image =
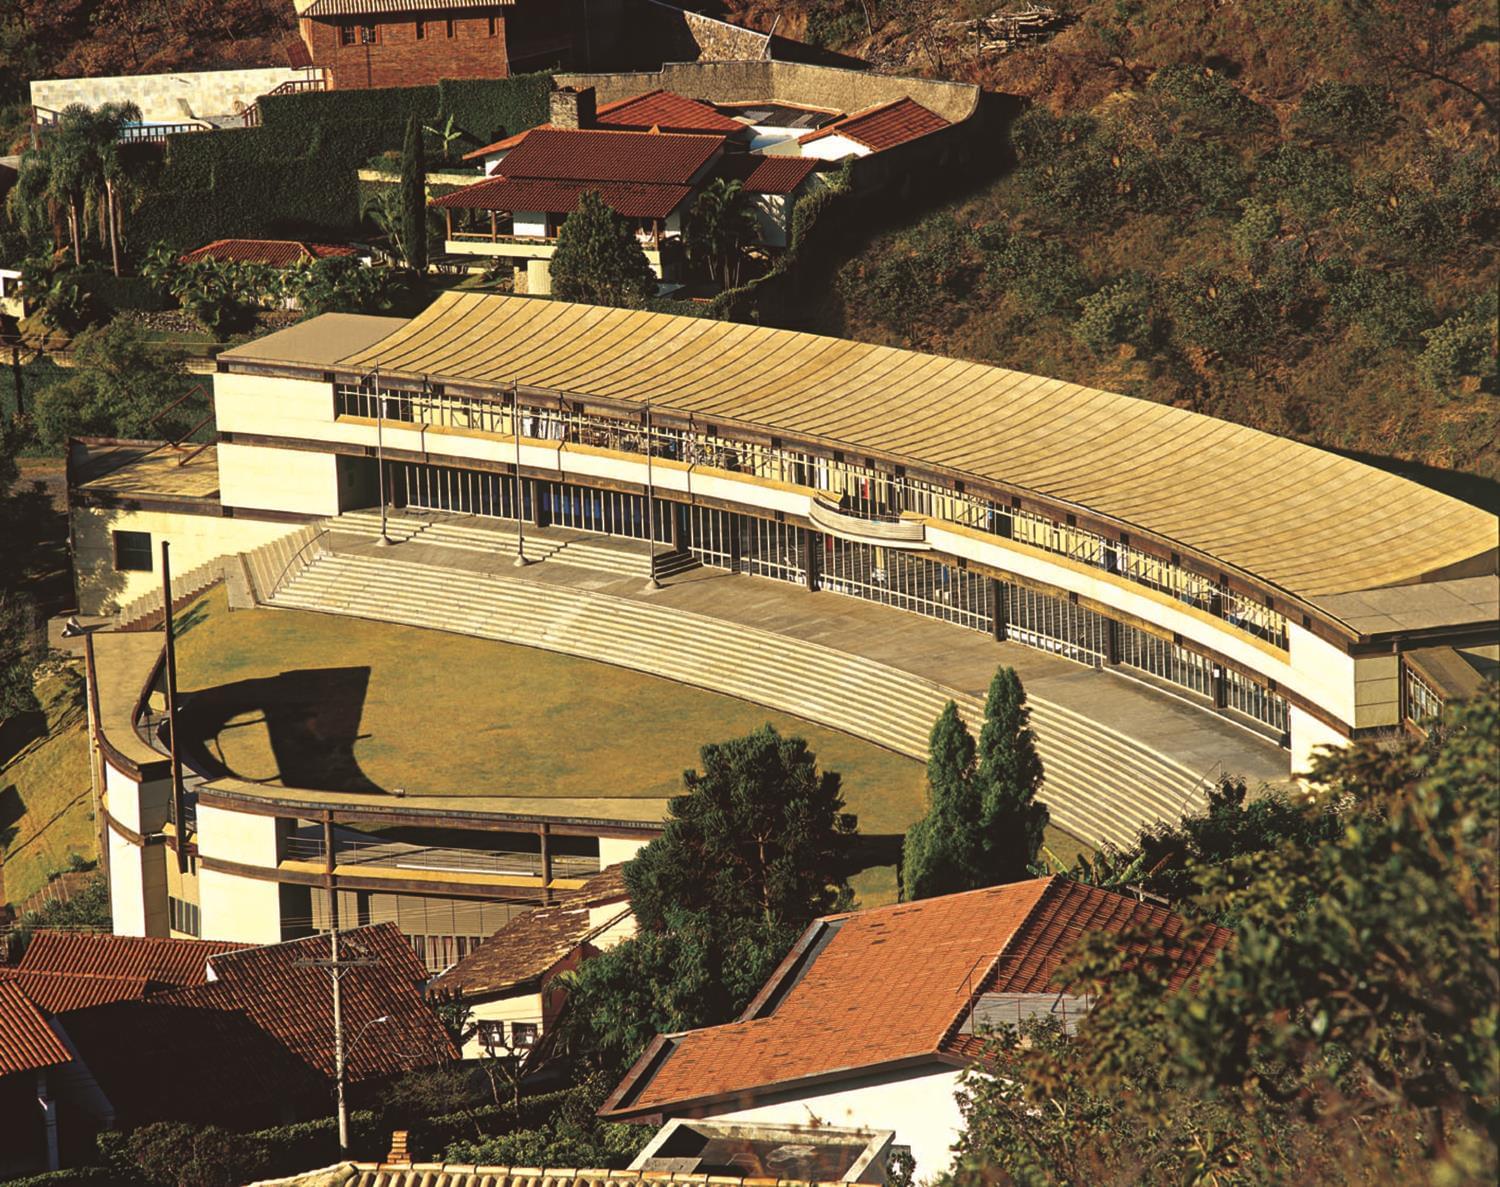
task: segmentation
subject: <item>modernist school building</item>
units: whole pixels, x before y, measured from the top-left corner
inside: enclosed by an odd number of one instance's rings
[[[1497,631],[1497,520],[1490,514],[1388,473],[1299,443],[1171,407],[984,365],[801,333],[515,297],[449,294],[413,320],[329,314],[221,354],[214,381],[218,493],[211,502],[115,501],[106,512],[75,499],[74,534],[108,557],[101,532],[181,539],[184,567],[255,546],[314,521],[377,505],[494,518],[640,540],[701,564],[801,586],[828,597],[869,600],[1151,682],[1282,745],[1288,772],[1304,770],[1315,747],[1403,727],[1442,701],[1431,658],[1493,644]],[[80,604],[93,610],[143,592],[154,578],[99,562],[80,577]]]

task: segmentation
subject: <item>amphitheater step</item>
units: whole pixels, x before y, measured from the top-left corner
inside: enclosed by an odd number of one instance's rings
[[[983,712],[979,700],[867,658],[718,619],[634,600],[496,575],[459,572],[436,565],[348,554],[321,555],[277,592],[275,606],[345,614],[467,634],[584,656],[737,696],[865,738],[910,757],[924,758],[930,724],[950,696],[975,729]],[[1202,789],[1200,776],[1183,765],[1066,707],[1033,698],[1033,722],[1047,774],[1045,795],[1056,823],[1093,843],[1129,844],[1140,829],[1162,818],[1174,819]],[[584,544],[574,558],[600,551],[631,559],[630,553]]]

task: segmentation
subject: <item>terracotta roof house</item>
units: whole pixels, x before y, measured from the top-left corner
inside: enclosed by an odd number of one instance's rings
[[[716,169],[716,176],[739,181],[749,195],[760,229],[760,241],[765,247],[786,248],[790,239],[792,214],[797,201],[816,184],[818,162],[815,158],[746,154],[729,154],[721,159]]]
[[[328,956],[328,938],[316,936],[274,945],[224,951],[210,958],[211,971],[203,981],[136,1000],[121,1000],[57,1014],[53,1022],[75,1049],[95,1105],[92,1120],[101,1125],[132,1125],[161,1119],[243,1126],[324,1114],[334,1072],[331,997],[327,970],[307,962]],[[342,933],[341,955],[371,958],[375,963],[348,971],[342,981],[348,1083],[355,1086],[453,1058],[457,1054],[440,1021],[420,995],[426,972],[394,924],[379,924]]]
[[[446,251],[452,257],[472,257],[476,264],[509,260],[517,270],[516,288],[534,294],[550,293],[550,262],[561,225],[587,192],[596,192],[607,205],[632,222],[648,261],[659,280],[673,280],[680,255],[684,213],[699,185],[710,176],[729,143],[725,135],[612,129],[596,123],[592,87],[581,91],[553,90],[551,123],[490,147],[500,158],[490,178],[433,199],[429,205],[442,211],[447,222]]]
[[[42,973],[143,980],[160,986],[183,987],[206,984],[210,978],[209,963],[216,956],[250,947],[243,944],[220,941],[115,935],[104,933],[76,933],[40,931],[34,935],[15,971],[22,974]]]
[[[4,1141],[0,1143],[0,1176],[8,1177],[59,1167],[58,1139],[54,1081],[73,1057],[59,1034],[40,1010],[14,982],[0,979],[0,1116],[3,1120]]]
[[[458,1000],[470,1007],[473,1030],[462,1044],[465,1057],[475,1058],[488,1053],[526,1059],[553,1029],[566,1003],[566,991],[556,983],[557,976],[636,933],[635,924],[621,874],[622,864],[601,871],[559,904],[534,908],[518,916],[427,987],[430,1000]]]
[[[534,131],[589,127],[606,130],[710,135],[744,138],[746,127],[743,123],[721,113],[712,105],[659,88],[642,94],[600,106],[589,119],[587,99],[582,103],[579,115],[574,121],[565,123],[545,123],[536,128],[520,131],[465,154],[464,160],[483,160],[487,175],[495,173],[509,150],[519,145]]]
[[[219,239],[184,254],[180,258],[184,264],[207,260],[258,263],[277,268],[285,268],[330,257],[355,257],[359,254],[356,248],[346,245],[311,243],[289,240],[239,239]]]
[[[904,98],[854,113],[799,138],[795,143],[801,155],[839,161],[848,155],[863,156],[893,148],[950,126],[950,122],[910,98]]]
[[[1172,963],[1171,988],[1182,987],[1213,960],[1231,936],[1221,927],[1198,932],[1169,910],[1055,876],[816,920],[735,1023],[655,1038],[599,1111],[608,1119],[651,1121],[680,1116],[792,1123],[814,1116],[860,1127],[895,1128],[897,1142],[911,1146],[919,1175],[931,1176],[948,1168],[951,1145],[962,1123],[954,1095],[958,1075],[977,1056],[984,1024],[1053,1012],[1068,1026],[1090,1003],[1060,990],[1051,980],[1081,934],[1097,931],[1151,935],[1150,950],[1166,954]],[[1147,950],[1129,938],[1130,950]]]

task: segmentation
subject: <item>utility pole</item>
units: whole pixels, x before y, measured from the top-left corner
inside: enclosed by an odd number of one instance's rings
[[[651,408],[649,403],[645,405],[644,420],[644,435],[646,459],[646,525],[648,560],[647,591],[660,588],[656,573],[654,530],[654,483],[652,463],[653,448],[652,442]]]
[[[379,365],[378,361],[373,372],[373,385],[377,414],[377,465],[380,511],[380,536],[378,543],[383,546],[389,546],[392,542],[388,536],[387,525],[387,506],[383,450],[383,399],[380,387]]]
[[[515,441],[514,496],[514,510],[517,527],[517,554],[515,562],[516,567],[523,567],[529,563],[525,553],[524,532],[523,493],[521,473],[521,420],[519,406],[518,381],[512,380],[512,425]]]
[[[308,960],[295,962],[298,966],[326,968],[331,977],[332,1006],[338,1138],[341,1156],[347,1157],[350,1149],[345,1082],[346,1076],[344,1031],[342,1007],[341,980],[350,969],[375,965],[379,962],[372,958],[356,958],[340,959],[336,888],[329,886],[330,917],[330,958],[326,960]]]
[[[186,814],[181,761],[178,739],[178,698],[169,543],[164,539],[161,544],[161,560],[164,607],[164,646],[165,690],[170,762],[171,793],[170,810],[176,836],[176,855],[180,874],[187,871],[188,865]]]

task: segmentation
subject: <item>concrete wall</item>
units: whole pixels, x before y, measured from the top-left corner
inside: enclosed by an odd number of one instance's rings
[[[474,1003],[471,1008],[475,1023],[480,1021],[529,1022],[537,1026],[540,1035],[543,1018],[543,995],[539,992],[530,992]],[[466,1059],[478,1059],[487,1052],[480,1039],[476,1028],[476,1034],[463,1045],[462,1056]],[[510,1028],[507,1024],[506,1033],[510,1038]]]
[[[648,841],[643,840],[605,837],[600,837],[599,842],[600,864],[601,868],[631,860]]]
[[[177,122],[192,118],[237,114],[282,83],[303,78],[305,72],[281,66],[252,69],[70,79],[37,80],[30,83],[31,104],[57,112],[76,102],[94,108],[108,101],[135,102],[147,122]]]
[[[334,456],[307,452],[294,453],[257,446],[221,444],[219,448],[221,499],[226,507],[328,516],[340,513],[340,474]]]
[[[198,889],[203,938],[251,943],[278,943],[283,938],[279,886],[276,882],[243,877],[199,866]],[[273,817],[231,812],[206,805],[199,805],[197,829],[200,859],[217,859],[274,870],[277,864],[277,820]]]
[[[702,101],[727,103],[775,100],[847,113],[909,97],[953,123],[962,123],[977,112],[981,91],[977,86],[945,81],[883,75],[856,70],[779,61],[745,60],[733,61],[670,63],[655,71],[556,75],[558,86],[594,86],[601,105],[661,87]]]
[[[71,511],[79,609],[86,615],[111,613],[134,599],[161,588],[161,576],[158,570],[121,572],[114,569],[113,531],[148,532],[152,538],[154,567],[162,539],[172,543],[172,568],[175,577],[216,558],[251,549],[295,530],[297,525],[176,512],[78,506]]]
[[[821,1125],[865,1129],[895,1129],[894,1143],[910,1146],[915,1162],[915,1181],[932,1180],[949,1169],[952,1162],[951,1147],[964,1123],[954,1096],[960,1072],[943,1064],[924,1069],[853,1079],[843,1086],[831,1086],[765,1105],[708,1114],[716,1119],[789,1125]]]

